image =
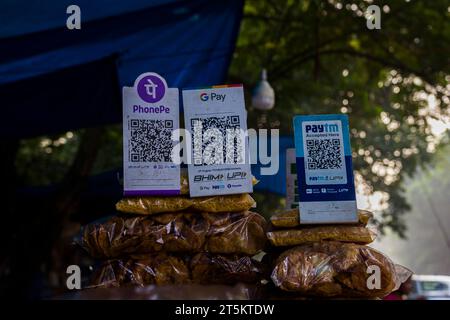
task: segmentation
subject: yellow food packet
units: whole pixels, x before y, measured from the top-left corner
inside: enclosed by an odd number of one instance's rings
[[[255,205],[254,199],[248,194],[238,194],[234,195],[228,195],[191,198],[183,196],[171,197],[135,197],[125,198],[119,201],[116,205],[116,209],[122,212],[135,214],[148,215],[169,212],[176,212],[186,210],[200,212],[216,213],[221,212],[234,212],[247,211]]]
[[[273,215],[270,219],[273,226],[281,228],[287,228],[300,226],[299,212],[298,207],[297,209],[293,209]],[[374,215],[369,211],[363,210],[358,210],[357,214],[358,216],[358,224],[365,226]]]
[[[297,229],[275,230],[267,233],[267,236],[270,242],[273,246],[291,246],[298,245],[310,242],[314,242],[326,240],[332,240],[342,242],[348,242],[366,244],[373,242],[376,237],[376,233],[373,231],[361,226],[337,225],[328,225],[326,226],[319,226]]]

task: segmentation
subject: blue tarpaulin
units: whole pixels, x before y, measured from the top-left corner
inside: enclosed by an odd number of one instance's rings
[[[0,16],[0,94],[4,121],[0,127],[0,137],[20,138],[59,132],[66,130],[121,122],[121,86],[132,84],[137,76],[143,72],[153,71],[165,76],[169,86],[178,87],[207,86],[224,82],[234,47],[242,14],[243,0],[217,1],[194,0],[186,1],[139,1],[135,0],[119,1],[98,0],[94,1],[83,0],[75,1],[81,10],[81,30],[69,30],[66,26],[66,8],[75,2],[65,0],[32,2],[20,0],[2,0]]]

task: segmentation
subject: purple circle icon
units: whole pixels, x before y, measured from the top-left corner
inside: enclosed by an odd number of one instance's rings
[[[165,82],[159,77],[155,75],[148,75],[140,79],[137,85],[137,90],[139,97],[143,100],[148,103],[155,103],[159,101],[164,97],[165,93]]]

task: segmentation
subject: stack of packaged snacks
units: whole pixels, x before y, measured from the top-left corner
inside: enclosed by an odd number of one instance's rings
[[[358,223],[351,225],[300,225],[298,208],[289,211],[274,215],[271,219],[273,230],[267,233],[267,237],[272,245],[276,247],[289,247],[274,260],[271,278],[276,287],[286,292],[294,293],[303,296],[343,298],[381,298],[393,291],[397,290],[401,283],[407,280],[411,274],[409,270],[393,263],[387,256],[366,245],[375,240],[376,233],[368,228],[367,224],[372,215],[369,211],[358,210]]]
[[[91,256],[104,262],[96,271],[91,286],[113,287],[155,284],[159,285],[192,283],[209,284],[232,284],[238,282],[247,282],[256,283],[265,274],[262,265],[251,257],[261,251],[265,247],[267,223],[264,218],[250,209],[255,206],[255,202],[249,194],[188,198],[188,184],[182,180],[182,196],[168,197],[141,197],[125,198],[116,203],[116,209],[121,213],[103,222],[90,224],[84,227],[82,244]]]
[[[291,210],[271,216],[271,223],[275,229],[267,233],[267,237],[273,246],[293,246],[315,241],[330,240],[363,244],[367,244],[373,242],[376,237],[376,232],[367,228],[367,224],[372,216],[372,213],[362,210],[358,210],[358,224],[338,224],[316,225],[300,225],[298,208]]]

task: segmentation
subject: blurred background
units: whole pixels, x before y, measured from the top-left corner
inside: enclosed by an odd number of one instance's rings
[[[286,184],[285,149],[293,147],[292,116],[299,114],[341,113],[349,115],[358,207],[375,211],[375,224],[381,234],[374,246],[419,275],[450,275],[450,148],[449,144],[450,112],[450,4],[444,0],[343,1],[339,0],[207,1],[159,1],[129,0],[125,3],[102,0],[76,2],[81,10],[81,30],[66,29],[67,9],[71,1],[46,1],[32,2],[5,0],[0,5],[0,98],[4,120],[0,130],[2,174],[4,185],[2,208],[4,230],[1,234],[0,285],[2,294],[37,299],[62,292],[65,284],[65,267],[86,258],[71,245],[83,224],[114,213],[115,202],[121,197],[122,154],[121,87],[131,85],[140,72],[153,71],[165,76],[170,87],[206,86],[224,83],[244,83],[249,120],[248,128],[280,129],[280,170],[275,176],[258,176],[260,164],[254,166],[254,173],[261,181],[254,189],[259,211],[267,217],[285,207]],[[275,95],[275,104],[264,108],[251,102],[261,88],[263,68]],[[367,7],[373,3],[381,9],[381,29],[369,30],[366,25]]]

